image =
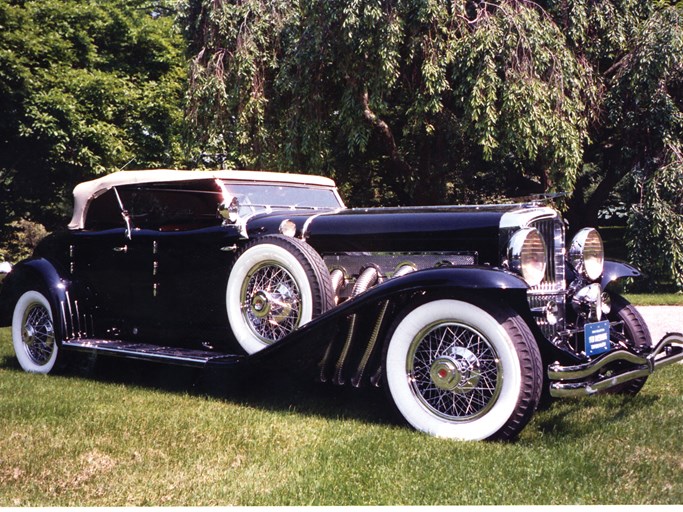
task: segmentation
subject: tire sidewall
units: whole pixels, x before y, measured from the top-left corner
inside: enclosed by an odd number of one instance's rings
[[[55,337],[52,354],[47,362],[41,365],[36,363],[29,355],[26,350],[22,335],[24,316],[27,309],[35,304],[41,304],[48,312],[54,328],[54,317],[51,306],[47,298],[41,293],[35,290],[29,290],[22,294],[19,298],[15,306],[12,321],[12,335],[14,351],[21,367],[25,372],[47,374],[53,370],[57,361],[59,350],[55,332]]]
[[[647,325],[641,315],[637,310],[630,302],[620,295],[612,295],[612,311],[606,317],[612,321],[619,321],[623,322],[625,333],[631,340],[634,345],[640,349],[650,349],[652,346],[652,339]],[[648,380],[647,375],[621,384],[611,388],[606,391],[607,394],[622,394],[628,396],[634,396],[638,394]]]
[[[229,276],[226,293],[226,305],[229,322],[234,336],[239,344],[249,355],[261,350],[270,345],[258,338],[244,317],[240,303],[241,291],[245,280],[253,268],[266,262],[272,262],[286,269],[294,280],[299,290],[301,301],[301,314],[299,327],[312,319],[313,311],[313,292],[307,276],[306,271],[295,255],[285,248],[272,243],[260,243],[249,248],[240,255],[235,262]]]
[[[519,399],[522,379],[520,360],[512,340],[501,324],[492,316],[482,309],[470,303],[451,299],[442,299],[425,303],[410,311],[396,326],[390,339],[386,355],[386,379],[389,392],[397,408],[408,423],[418,430],[438,437],[465,440],[479,440],[492,437],[503,428],[515,410]],[[407,377],[407,359],[413,339],[427,326],[436,322],[455,322],[466,325],[484,336],[496,351],[501,363],[503,378],[501,390],[494,405],[485,414],[470,421],[454,422],[438,417],[426,408],[414,394]]]
[[[624,324],[629,336],[635,345],[641,348],[652,348],[652,342],[651,335],[646,323],[635,307],[622,296],[616,295],[612,297],[612,303],[615,311],[607,317],[613,320],[625,322]]]

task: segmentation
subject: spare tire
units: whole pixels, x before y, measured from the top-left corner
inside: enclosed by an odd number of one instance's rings
[[[279,235],[267,235],[247,243],[237,254],[229,276],[226,294],[226,305],[230,326],[238,343],[247,353],[252,354],[276,342],[307,322],[334,306],[334,294],[329,273],[320,255],[308,244],[298,239]]]

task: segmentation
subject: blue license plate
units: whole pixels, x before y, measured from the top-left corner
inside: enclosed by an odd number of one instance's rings
[[[585,325],[584,329],[585,339],[585,351],[587,356],[592,356],[603,353],[609,350],[610,346],[610,321],[602,321],[600,322],[590,323]]]

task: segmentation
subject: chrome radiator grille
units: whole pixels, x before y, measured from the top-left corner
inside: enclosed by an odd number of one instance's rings
[[[565,323],[564,315],[565,309],[565,253],[564,228],[560,216],[549,219],[543,219],[532,222],[531,226],[537,229],[541,234],[546,245],[547,253],[546,270],[545,277],[540,284],[528,290],[528,301],[537,323],[544,335],[551,340],[556,336],[558,332],[564,329]],[[545,314],[546,307],[551,302],[557,303],[558,321],[554,324],[549,323]]]

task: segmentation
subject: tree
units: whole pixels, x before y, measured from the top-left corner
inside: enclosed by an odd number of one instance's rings
[[[633,230],[649,229],[653,235],[661,218],[649,216],[646,223],[635,221],[658,185],[644,186],[654,180],[666,189],[674,180],[662,180],[660,170],[677,173],[681,166],[681,45],[683,30],[680,8],[672,1],[642,2],[638,0],[462,0],[447,2],[440,0],[235,0],[191,0],[182,14],[191,45],[190,120],[200,143],[227,154],[232,165],[303,170],[331,175],[343,184],[351,205],[483,201],[538,192],[561,191],[568,193],[568,214],[575,228],[596,223],[602,207],[611,202],[640,206],[631,211]],[[642,185],[636,195],[628,185],[636,175]],[[662,201],[678,200],[676,194],[658,194]],[[671,238],[666,243],[681,254],[681,245]],[[680,215],[680,207],[672,205],[672,215]],[[674,271],[683,279],[683,268]]]
[[[623,205],[628,221],[627,239],[630,259],[647,272],[647,285],[667,280],[683,290],[683,207],[681,193],[683,174],[683,13],[679,7],[657,8],[655,3],[623,0],[595,2],[549,2],[548,9],[562,25],[573,53],[591,64],[600,93],[594,108],[600,113],[590,125],[589,138],[575,190],[569,202],[569,216],[577,228],[597,222],[599,211],[609,203]]]
[[[157,0],[15,0],[1,0],[0,6],[0,209],[4,224],[27,217],[50,228],[63,224],[69,213],[72,187],[78,182],[127,165],[138,167],[173,166],[182,159],[181,138],[184,88],[186,77],[183,39],[168,11],[168,2]]]
[[[249,0],[234,2],[191,2],[186,14],[195,52],[191,86],[191,119],[203,144],[218,144],[240,164],[305,169],[337,176],[342,183],[350,184],[351,202],[420,203],[480,199],[512,189],[520,194],[558,187],[571,190],[586,136],[588,87],[586,70],[562,44],[562,35],[549,17],[533,3],[509,1],[479,6],[470,3],[429,0],[331,2],[323,0],[281,1]]]

